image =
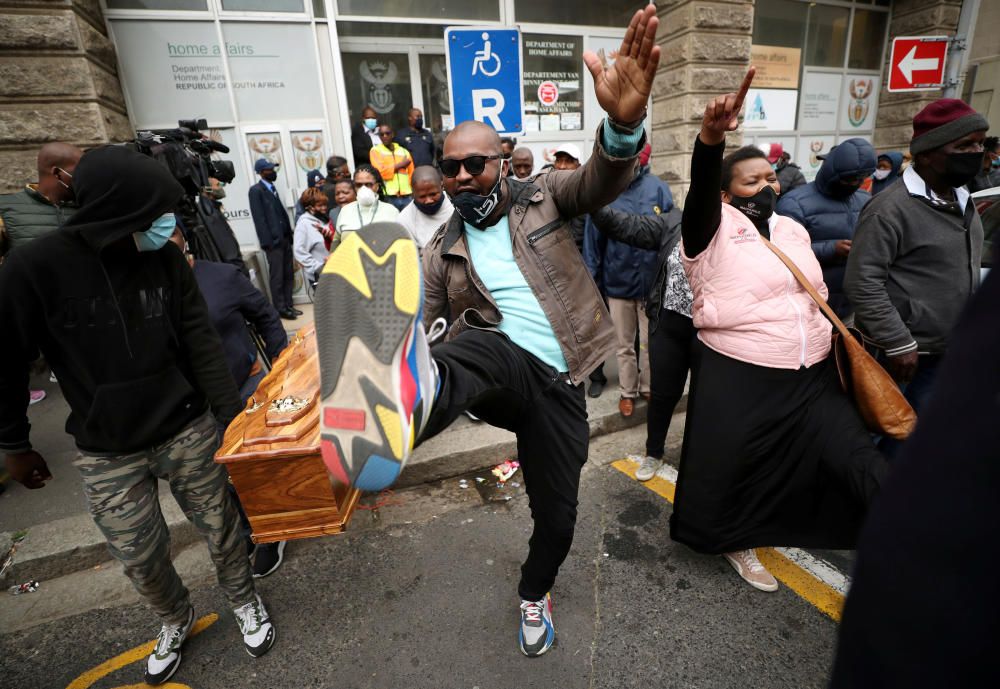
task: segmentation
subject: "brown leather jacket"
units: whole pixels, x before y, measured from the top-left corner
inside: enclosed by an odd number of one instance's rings
[[[538,300],[552,327],[568,365],[571,382],[578,384],[607,357],[614,345],[615,337],[609,314],[574,242],[570,226],[571,218],[598,210],[615,199],[632,180],[636,157],[614,158],[601,147],[601,133],[598,129],[594,151],[587,163],[574,171],[546,171],[525,182],[504,177],[504,199],[510,199],[508,217],[515,261]],[[464,235],[464,224],[457,212],[434,236],[423,251],[424,291],[424,322],[428,325],[438,317],[446,317],[450,326],[446,339],[451,339],[468,328],[495,329],[502,318],[496,303],[475,271]]]

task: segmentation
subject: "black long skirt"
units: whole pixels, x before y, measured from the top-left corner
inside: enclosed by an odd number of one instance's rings
[[[887,471],[887,461],[875,447],[853,404],[841,389],[831,360],[797,370],[769,368],[741,362],[717,353],[698,340],[674,510],[671,519],[671,537],[700,552],[715,554],[763,546],[787,546],[853,549],[865,513]]]

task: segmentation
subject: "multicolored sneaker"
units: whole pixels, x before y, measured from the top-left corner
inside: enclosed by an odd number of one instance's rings
[[[519,642],[520,650],[528,657],[540,656],[550,649],[555,639],[555,632],[552,620],[552,605],[551,594],[547,593],[545,597],[538,601],[530,601],[522,599],[520,606],[521,614],[521,620],[519,632]]]
[[[376,223],[347,234],[325,264],[315,294],[315,318],[321,386],[321,453],[332,478],[367,491],[378,491],[391,485],[397,479],[430,415],[438,387],[437,367],[431,355],[422,323],[423,286],[417,247],[407,231],[398,223]]]
[[[195,620],[193,608],[190,608],[186,622],[180,625],[163,625],[157,639],[153,650],[148,657],[144,677],[146,684],[155,686],[165,683],[176,671],[180,664],[182,656],[181,650],[191,630]]]

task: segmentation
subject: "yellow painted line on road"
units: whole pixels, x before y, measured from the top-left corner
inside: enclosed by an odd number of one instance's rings
[[[800,597],[837,622],[840,621],[845,597],[839,592],[772,548],[757,548],[758,558],[772,574]],[[673,504],[676,487],[673,482],[658,475],[646,482],[640,482],[645,487]],[[637,461],[629,459],[620,459],[610,465],[636,481],[635,473],[639,465]]]
[[[94,668],[82,674],[69,684],[65,689],[87,689],[106,676],[132,663],[146,658],[154,649],[157,641],[153,640],[122,653],[108,660]],[[212,613],[197,620],[192,629],[189,638],[198,634],[216,622],[219,618],[218,614]],[[167,689],[174,687],[186,687],[186,685],[178,685],[174,683],[163,685]],[[141,684],[130,686],[140,687],[148,685]],[[131,687],[122,687],[118,689],[131,689]]]

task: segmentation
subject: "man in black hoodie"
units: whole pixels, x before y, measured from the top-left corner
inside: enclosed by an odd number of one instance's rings
[[[74,172],[73,187],[80,208],[61,232],[47,234],[12,254],[0,269],[0,417],[0,442],[9,475],[29,488],[41,488],[51,475],[42,456],[30,448],[27,409],[28,363],[42,353],[55,373],[71,410],[66,426],[80,450],[74,463],[81,474],[93,518],[135,586],[162,620],[162,629],[146,667],[145,680],[152,685],[165,682],[179,666],[181,648],[195,620],[188,593],[170,561],[169,536],[157,499],[157,478],[166,479],[181,508],[206,539],[223,589],[235,611],[248,653],[258,657],[271,647],[275,633],[254,586],[224,468],[212,461],[219,441],[215,419],[226,425],[241,409],[239,396],[192,272],[181,252],[167,241],[177,223],[172,212],[185,192],[162,165],[125,147],[108,146],[85,153]]]

